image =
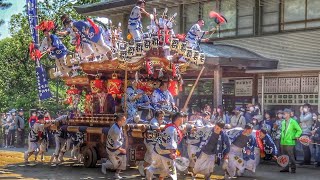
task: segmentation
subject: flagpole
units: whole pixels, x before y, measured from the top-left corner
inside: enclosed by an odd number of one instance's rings
[[[35,0],[35,10],[36,14],[37,24],[39,23],[38,11],[38,7],[37,4],[38,6],[37,2],[38,4],[37,0]],[[36,43],[35,43],[38,48],[39,46],[39,40],[40,42],[39,37],[39,32],[35,27],[36,35]],[[39,99],[38,102],[38,106],[41,107],[41,99],[39,95],[38,94]],[[36,62],[36,66],[39,65],[41,64],[37,64]],[[38,58],[37,61],[39,61],[39,60]],[[39,63],[41,62],[37,62]]]

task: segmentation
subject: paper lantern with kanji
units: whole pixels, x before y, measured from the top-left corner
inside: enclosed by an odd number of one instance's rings
[[[172,81],[174,80],[170,81],[169,82],[168,86],[168,90],[172,95],[173,96],[177,96],[179,92],[178,83],[178,81]]]
[[[113,72],[112,77],[111,79],[108,79],[107,86],[107,93],[113,95],[121,94],[121,88],[122,80],[118,79],[118,77],[116,73],[114,73]]]
[[[104,81],[100,79],[99,80],[99,76],[98,78],[97,76],[95,80],[91,80],[90,82],[91,92],[94,94],[102,92],[104,89]]]

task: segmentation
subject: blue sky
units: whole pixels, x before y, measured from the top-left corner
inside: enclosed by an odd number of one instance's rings
[[[24,6],[26,3],[26,1],[24,0],[7,0],[7,2],[11,2],[12,4],[13,5],[9,8],[5,10],[0,10],[0,17],[5,20],[5,24],[0,27],[0,35],[1,33],[0,39],[2,39],[6,37],[9,37],[10,35],[8,28],[8,22],[10,21],[10,17],[14,14],[16,14],[22,12],[24,10]]]

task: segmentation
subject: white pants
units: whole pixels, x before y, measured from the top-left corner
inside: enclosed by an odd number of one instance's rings
[[[135,41],[142,41],[142,37],[143,35],[141,30],[136,28],[134,29],[129,29],[130,34],[132,35],[132,39]]]
[[[229,163],[227,169],[227,171],[231,177],[237,176],[236,175],[237,170],[238,168],[239,172],[243,172],[245,168],[244,165],[243,158],[242,160],[243,155],[242,149],[236,146],[232,145],[231,144],[229,155]],[[239,161],[238,161],[240,157],[242,159]]]
[[[197,160],[196,153],[198,153],[201,149],[197,146],[191,145],[193,144],[187,144],[187,153],[189,157],[190,162],[189,167],[193,168],[194,167]]]
[[[60,151],[65,144],[66,143],[66,139],[59,137],[59,135],[57,134],[54,135],[55,141],[55,146],[56,144],[54,154],[56,156],[58,156]]]
[[[173,160],[160,155],[153,151],[152,155],[152,159],[153,159],[152,163],[147,169],[147,180],[151,180],[153,174],[159,174],[161,178],[162,177],[170,176],[173,180],[177,180],[177,172],[176,168],[175,163]]]
[[[214,170],[215,164],[215,155],[208,155],[205,153],[201,152],[201,153],[195,164],[194,169],[194,174],[201,174],[206,176],[204,177],[209,177]]]
[[[119,150],[118,150],[114,152],[111,152],[107,147],[106,151],[107,149],[108,158],[109,158],[107,162],[106,162],[104,166],[108,169],[117,170],[126,170],[126,166],[127,160],[126,155],[119,155]]]
[[[39,141],[35,142],[31,142],[30,139],[30,137],[28,137],[28,150],[25,152],[29,154],[30,152],[30,154],[36,152],[40,151],[39,150]]]
[[[58,59],[56,57],[55,61],[58,71],[59,71],[64,75],[65,75],[71,71],[71,69],[65,65],[65,61],[66,55],[64,56],[63,57]]]
[[[92,41],[92,45],[95,51],[96,51],[95,54],[103,55],[107,53],[107,52],[111,52],[111,48],[106,44],[102,35],[101,36],[98,42],[97,43],[93,42]]]
[[[198,45],[198,42],[196,40],[186,39],[187,41],[187,48],[196,49]]]
[[[146,147],[146,152],[144,157],[144,161],[148,163],[149,164],[153,163],[152,162],[152,154],[154,146],[153,144],[149,143],[148,144],[145,140],[144,143]]]
[[[93,48],[92,48],[91,44],[87,43],[82,43],[81,46],[81,51],[80,49],[79,54],[82,60],[86,59],[87,57],[92,55],[93,54],[94,54]]]

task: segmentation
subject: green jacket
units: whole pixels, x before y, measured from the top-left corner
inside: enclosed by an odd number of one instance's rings
[[[286,120],[283,120],[281,124],[282,124],[281,131],[281,140],[280,144],[283,145],[295,145],[296,143],[296,139],[300,137],[302,133],[302,130],[297,122],[297,121],[292,118],[290,118],[288,127],[286,130]]]

